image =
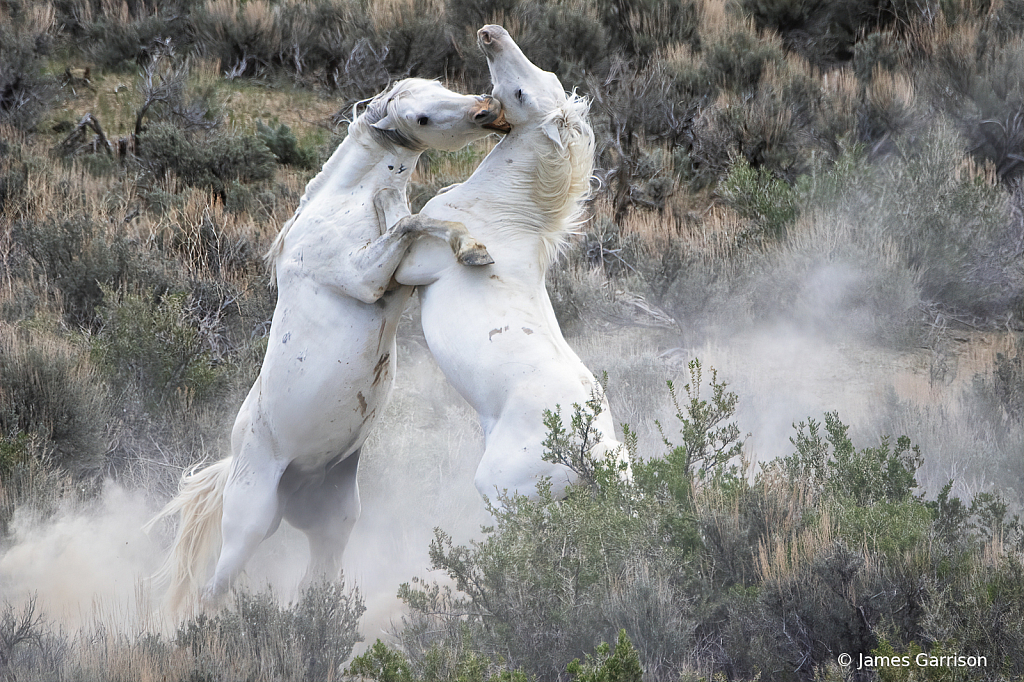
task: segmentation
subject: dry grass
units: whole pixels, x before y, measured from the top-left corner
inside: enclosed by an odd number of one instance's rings
[[[762,579],[767,582],[783,583],[794,580],[818,557],[824,554],[833,543],[836,537],[836,528],[827,512],[823,511],[818,523],[811,527],[787,535],[784,529],[775,529],[772,538],[764,537],[758,542],[757,565]]]
[[[384,34],[392,27],[399,26],[404,22],[416,16],[442,16],[445,8],[445,0],[378,0],[369,7],[369,16],[378,34]]]
[[[724,38],[730,31],[735,30],[736,23],[728,10],[728,2],[724,0],[704,0],[698,5],[699,30],[702,40],[709,41]],[[753,33],[753,23],[747,23],[745,27]]]
[[[197,91],[213,90],[219,108],[228,113],[226,124],[232,130],[253,131],[256,121],[277,121],[290,127],[300,140],[310,138],[326,141],[332,131],[331,118],[352,103],[317,95],[310,91],[297,88],[255,88],[227,82],[220,72],[217,60],[200,58],[188,61],[189,87]],[[92,88],[80,90],[76,98],[68,101],[62,109],[50,113],[53,118],[77,122],[87,111],[96,115],[108,136],[125,135],[134,129],[137,112],[142,100],[138,84],[142,75],[108,74],[98,73],[92,76]]]
[[[908,111],[913,108],[916,101],[915,91],[912,80],[908,76],[898,73],[893,73],[876,67],[871,81],[867,88],[867,99],[880,109],[888,111]]]

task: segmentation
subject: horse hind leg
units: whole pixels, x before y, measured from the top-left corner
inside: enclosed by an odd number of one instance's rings
[[[305,486],[290,496],[284,510],[284,519],[307,535],[310,549],[310,563],[301,585],[306,587],[318,580],[336,580],[341,572],[341,558],[361,511],[357,480],[358,465],[360,452],[357,450],[327,471],[322,481],[315,485]]]
[[[234,458],[231,476],[225,488],[221,526],[222,538],[221,550],[213,577],[204,589],[202,598],[205,603],[212,604],[226,593],[262,541],[274,533],[280,523],[281,512],[278,495],[278,486],[284,467],[268,455],[254,455],[251,448],[243,447],[241,453]]]

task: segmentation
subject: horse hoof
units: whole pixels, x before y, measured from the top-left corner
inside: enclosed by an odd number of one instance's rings
[[[472,266],[480,266],[493,264],[494,260],[483,246],[478,246],[465,250],[459,254],[457,259],[460,264]]]

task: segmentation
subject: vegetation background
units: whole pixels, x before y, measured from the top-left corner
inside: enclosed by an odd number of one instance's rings
[[[1024,678],[1024,542],[1017,516],[1024,501],[1024,12],[1022,0],[36,0],[0,0],[0,598],[0,678],[26,680],[528,679],[621,680],[1018,680]],[[412,308],[401,329],[401,377],[385,420],[368,444],[363,468],[364,512],[347,559],[348,584],[295,589],[303,549],[284,531],[268,543],[227,610],[172,623],[159,617],[159,592],[140,580],[158,563],[171,533],[146,538],[137,527],[174,492],[183,469],[226,453],[229,425],[260,364],[275,297],[260,258],[320,165],[342,138],[354,104],[406,75],[440,78],[459,90],[487,92],[487,67],[475,47],[476,28],[503,23],[533,61],[590,98],[600,157],[590,217],[549,276],[549,291],[566,336],[593,370],[606,371],[613,411],[636,458],[637,481],[629,486],[585,455],[588,405],[550,417],[550,453],[582,471],[584,483],[564,501],[508,499],[486,511],[470,482],[481,442],[474,416],[431,363]],[[472,171],[494,140],[453,154],[425,153],[411,187],[413,209]],[[987,656],[986,668],[842,669],[837,654],[912,655],[919,651]],[[347,664],[358,639],[380,640]]]

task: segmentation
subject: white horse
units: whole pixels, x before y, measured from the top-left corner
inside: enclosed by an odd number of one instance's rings
[[[579,221],[582,200],[588,195],[594,155],[594,137],[586,118],[589,104],[579,96],[567,95],[556,76],[533,66],[502,26],[489,25],[478,31],[478,44],[486,55],[495,94],[512,129],[496,146],[467,181],[430,200],[418,215],[465,223],[487,246],[496,263],[482,268],[461,268],[445,249],[426,241],[417,242],[394,274],[398,282],[421,285],[422,325],[429,348],[449,381],[478,413],[485,437],[485,451],[474,480],[481,495],[506,490],[535,496],[538,479],[549,476],[556,496],[577,477],[568,467],[543,461],[543,410],[560,407],[565,418],[575,404],[583,405],[602,388],[562,336],[545,287],[545,273],[568,232]],[[602,394],[604,407],[595,425],[604,437],[593,450],[598,456],[613,450],[628,469],[628,460],[615,439],[614,423]],[[378,198],[390,222],[406,212],[401,198],[389,193]]]
[[[483,265],[492,262],[485,248],[470,237],[463,225],[421,217],[407,216],[382,235],[385,217],[374,208],[374,194],[386,189],[405,196],[405,187],[420,154],[427,148],[455,150],[500,128],[500,103],[492,97],[459,95],[430,80],[406,79],[375,98],[349,126],[348,135],[307,188],[295,215],[284,225],[266,258],[275,266],[279,294],[262,369],[237,415],[231,438],[232,456],[184,476],[180,492],[154,520],[179,513],[180,529],[163,574],[171,582],[167,600],[175,609],[199,584],[201,574],[216,555],[216,569],[202,593],[204,602],[214,601],[227,590],[260,543],[276,530],[282,518],[307,534],[312,559],[304,581],[319,575],[336,579],[343,551],[361,509],[356,478],[361,445],[389,397],[396,363],[396,327],[413,288],[394,284],[392,274],[417,236],[429,235],[460,264]]]

